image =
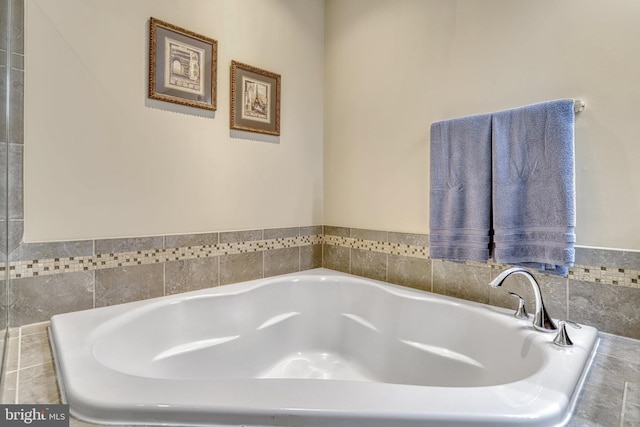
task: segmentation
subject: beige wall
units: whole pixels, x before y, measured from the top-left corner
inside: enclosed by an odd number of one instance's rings
[[[323,106],[324,2],[319,0],[26,0],[25,165],[25,241],[43,241],[167,234],[321,224],[323,188]],[[152,16],[218,40],[218,109],[214,118],[200,117],[192,111],[175,112],[175,105],[147,101],[148,18]],[[281,138],[264,143],[231,135],[229,128],[229,69],[232,58],[283,75]]]
[[[321,224],[410,232],[428,232],[428,135],[431,122],[458,116],[499,110],[554,98],[579,97],[588,104],[576,121],[578,244],[640,250],[640,181],[635,164],[640,157],[638,110],[640,63],[640,3],[634,0],[617,0],[615,7],[598,0],[326,0],[148,0],[56,0],[27,0],[25,110],[25,241],[47,241]],[[151,15],[218,39],[218,109],[214,119],[170,111],[172,106],[147,101],[147,20]],[[277,144],[232,137],[229,130],[229,65],[232,58],[283,74],[282,134]]]
[[[596,0],[327,0],[325,30],[325,122],[324,223],[344,226],[410,232],[428,232],[429,152],[429,127],[432,122],[453,117],[500,110],[556,98],[579,97],[587,103],[586,110],[577,117],[576,128],[577,238],[580,245],[640,250],[640,178],[637,164],[640,158],[640,125],[638,103],[640,96],[640,1],[622,0],[610,3]]]

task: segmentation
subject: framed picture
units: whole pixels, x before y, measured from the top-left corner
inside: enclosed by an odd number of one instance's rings
[[[216,110],[217,52],[217,41],[152,17],[150,21],[149,60],[149,98],[209,110]]]
[[[231,71],[231,129],[275,135],[280,135],[280,105],[281,79],[280,75],[232,60]]]

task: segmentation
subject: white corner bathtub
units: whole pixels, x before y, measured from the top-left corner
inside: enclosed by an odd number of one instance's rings
[[[552,343],[554,335],[533,330],[531,323],[513,318],[512,311],[428,293],[322,269],[52,317],[51,335],[63,398],[78,419],[101,424],[366,427],[437,426],[559,426],[569,419],[597,344],[597,331],[590,327],[568,330],[575,346],[564,349]]]

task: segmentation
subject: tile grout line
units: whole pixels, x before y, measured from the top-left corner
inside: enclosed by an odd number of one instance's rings
[[[167,263],[163,261],[162,265],[162,269],[163,269],[162,273],[163,281],[163,296],[167,296],[166,287],[166,267]]]
[[[605,355],[609,358],[613,358],[620,361],[627,363],[630,363],[636,365],[640,368],[640,361],[632,361],[626,358],[617,356],[618,355],[612,354],[607,354]],[[624,337],[624,338],[633,340],[635,338]],[[602,331],[597,331],[600,332]]]
[[[20,380],[21,359],[22,335],[22,326],[18,330],[18,343],[17,366],[16,375],[15,396],[14,403],[17,404],[19,403]]]
[[[47,364],[52,362],[52,360],[48,360],[48,361],[43,362],[28,366],[24,367],[21,367],[20,370],[25,370],[41,366],[47,365]]]
[[[565,282],[565,288],[566,302],[565,300],[566,308],[565,306],[566,312],[566,319],[569,320],[571,319],[570,306],[570,294],[569,279],[567,278]]]
[[[385,281],[389,283],[389,256],[390,254],[385,252]],[[388,245],[389,243],[389,232],[385,230],[385,244]]]
[[[434,285],[433,281],[434,277],[434,265],[433,260],[429,260],[430,266],[430,291],[433,292],[434,292]]]
[[[620,427],[625,427],[625,421],[626,403],[628,391],[628,387],[629,383],[625,381],[624,386],[621,408],[620,421]]]
[[[93,287],[92,298],[93,308],[96,308],[96,292],[97,288],[96,283],[96,273],[94,269],[93,271]],[[95,248],[96,242],[95,238],[92,242],[92,257],[95,256]]]
[[[167,263],[165,259],[162,263],[162,275],[163,287],[163,291],[162,295],[165,296],[167,295],[166,290],[166,267]],[[166,236],[162,236],[162,246],[163,250],[166,250]]]

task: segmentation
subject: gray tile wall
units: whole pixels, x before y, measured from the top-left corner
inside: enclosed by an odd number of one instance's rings
[[[423,234],[408,234],[324,226],[325,232],[323,250],[325,267],[362,276],[483,303],[509,308],[517,307],[516,299],[508,294],[510,290],[526,298],[528,312],[534,312],[532,291],[523,276],[510,276],[502,287],[494,289],[487,285],[504,267],[500,265],[472,263],[454,263],[428,259],[428,236]],[[604,332],[640,339],[640,285],[640,252],[609,250],[579,247],[577,251],[576,265],[567,278],[544,275],[537,275],[546,306],[552,317],[571,320],[593,326]]]
[[[165,294],[169,295],[197,290],[217,286],[220,284],[219,279],[219,257],[172,261],[168,261],[164,265]]]
[[[275,249],[265,252],[264,257],[264,277],[268,277],[301,271],[301,265],[300,260],[301,256],[299,248],[295,247],[283,247],[285,248]],[[264,230],[264,240],[275,239],[279,239],[294,238],[298,236],[299,230],[296,228],[284,228],[272,230]]]
[[[5,269],[8,254],[7,245],[15,242],[17,238],[17,230],[22,230],[23,210],[22,166],[23,162],[23,125],[24,111],[23,107],[24,81],[24,9],[23,0],[5,0],[0,7],[0,147],[0,201],[0,261]],[[6,327],[9,303],[8,284],[4,279],[0,288],[0,330]]]
[[[18,283],[14,282],[10,288],[10,325],[24,325],[46,320],[55,314],[94,308],[94,272],[74,272],[70,273],[35,277],[23,280]]]
[[[148,264],[144,265],[111,268],[95,271],[94,293],[95,303],[95,307],[102,307],[129,302],[163,296],[164,294],[164,269],[162,264]],[[66,273],[60,276],[72,275],[78,273]],[[13,287],[19,288],[24,285],[20,283]],[[41,292],[46,290],[40,288]]]
[[[357,275],[377,280],[386,280],[387,274],[388,254],[367,249],[352,248],[351,253],[351,273]],[[364,240],[388,243],[388,232],[382,231],[367,230],[354,228],[350,232],[350,237],[354,239],[362,241]]]
[[[0,122],[0,264],[5,267],[7,258],[6,254],[7,232],[7,175],[8,143],[6,110],[7,98],[7,72],[10,61],[10,55],[8,43],[9,33],[9,3],[5,1],[0,4]],[[7,281],[0,278],[0,363],[4,352],[4,341],[5,329],[8,323],[7,300]]]
[[[8,120],[4,121],[6,102],[0,108],[0,135],[6,135],[7,139],[0,142],[9,144],[5,149],[8,153],[8,182],[4,183],[7,191],[8,215],[7,220],[9,245],[15,245],[22,237],[24,216],[23,211],[23,174],[22,167],[23,163],[24,133],[24,0],[9,0],[5,3],[11,8],[10,14],[1,18],[7,22],[10,34],[0,43],[0,49],[8,49],[9,54],[9,61],[4,65],[8,68],[0,69],[4,85],[4,96],[8,96],[9,102]]]
[[[308,270],[315,268],[322,267],[322,261],[323,253],[322,249],[323,245],[319,243],[309,245],[300,247],[300,271]],[[313,235],[319,235],[323,234],[321,226],[315,226],[311,227],[300,227],[300,236]]]
[[[397,253],[385,253],[383,247],[393,248],[410,247],[428,248],[428,236],[417,234],[389,232],[330,226],[324,226],[325,240],[323,246],[323,266],[335,270],[429,291],[433,291],[432,280],[432,262],[427,259],[426,252],[423,257],[411,255],[401,255]],[[340,242],[334,244],[330,239],[334,236],[340,238],[348,239],[348,243]],[[363,243],[366,241],[381,243],[381,247],[373,247]]]
[[[11,254],[10,319],[11,327],[46,321],[55,314],[112,305],[299,271],[322,266],[321,238],[323,231],[322,226],[310,226],[275,229],[133,238],[41,243],[20,243]]]

